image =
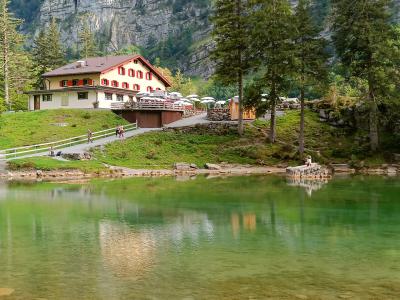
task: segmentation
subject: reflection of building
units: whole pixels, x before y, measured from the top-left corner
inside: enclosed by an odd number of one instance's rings
[[[251,231],[252,232],[256,230],[257,226],[257,218],[255,213],[247,213],[243,214],[242,219],[243,229],[247,231]],[[237,213],[233,213],[231,216],[231,224],[232,232],[234,237],[237,238],[240,232],[241,225],[240,220],[240,215]]]
[[[238,120],[239,116],[239,99],[238,97],[234,97],[234,98],[230,100],[229,105],[231,120]],[[243,115],[243,119],[246,120],[252,120],[256,119],[256,114],[254,109],[248,109],[244,111]]]

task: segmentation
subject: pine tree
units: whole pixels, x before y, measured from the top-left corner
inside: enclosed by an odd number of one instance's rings
[[[48,52],[49,66],[52,70],[53,69],[57,68],[65,64],[65,52],[64,48],[61,43],[61,41],[60,32],[56,21],[53,17],[52,19],[49,26],[46,38],[47,39],[48,47]]]
[[[249,13],[248,0],[217,0],[215,4],[215,13],[212,19],[214,24],[213,35],[215,39],[216,46],[212,54],[212,56],[216,64],[216,76],[218,80],[227,85],[236,84],[239,96],[239,112],[238,129],[239,135],[242,135],[244,130],[243,125],[243,86],[244,76],[249,73],[250,67],[248,53]]]
[[[8,8],[10,3],[10,0],[0,0],[0,39],[2,75],[2,86],[5,105],[10,109],[10,86],[11,82],[10,73],[10,69],[13,59],[13,54],[21,43],[22,41],[22,36],[17,32],[17,28],[21,23],[21,21],[17,19],[10,13]]]
[[[378,102],[384,100],[398,80],[398,73],[396,73],[399,50],[395,43],[390,42],[395,39],[396,32],[390,21],[389,7],[393,2],[389,0],[333,0],[333,22],[332,29],[333,33],[332,38],[338,56],[343,64],[347,69],[350,75],[365,80],[368,84],[368,91],[365,92],[365,100],[369,108],[369,125],[370,147],[372,151],[376,151],[379,146],[379,134],[378,127],[379,119]]]
[[[79,35],[81,57],[84,58],[92,57],[97,56],[98,52],[98,48],[95,42],[94,35],[91,30],[88,24],[88,22],[84,22],[84,24],[81,31]]]
[[[35,84],[36,88],[41,88],[42,83],[41,76],[43,74],[64,65],[65,61],[64,51],[60,40],[60,36],[58,26],[53,18],[48,28],[42,29],[34,40],[32,52],[33,60],[37,81]]]
[[[314,87],[323,84],[327,77],[327,62],[328,56],[324,50],[326,46],[326,40],[320,36],[320,31],[313,21],[310,4],[309,0],[300,0],[295,10],[294,17],[294,23],[296,28],[294,38],[294,42],[295,52],[294,50],[295,63],[294,74],[300,90],[301,114],[300,120],[299,143],[299,153],[302,158],[304,151],[305,117],[305,97],[306,89],[310,90]]]
[[[293,33],[292,14],[291,6],[287,0],[252,0],[253,8],[252,18],[254,21],[252,36],[252,44],[251,46],[254,57],[253,61],[262,74],[262,79],[263,84],[269,91],[267,98],[271,112],[270,132],[269,137],[270,142],[274,143],[276,139],[276,106],[279,101],[280,97],[288,91],[290,82],[289,78],[293,69],[293,49],[294,49],[292,37]]]

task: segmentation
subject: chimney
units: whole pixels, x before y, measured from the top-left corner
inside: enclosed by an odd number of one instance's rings
[[[80,61],[77,61],[77,66],[75,67],[80,68],[81,68],[86,66],[86,62],[82,60],[78,60]]]

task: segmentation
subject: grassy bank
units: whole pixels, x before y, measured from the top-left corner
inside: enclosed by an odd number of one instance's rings
[[[77,162],[65,163],[47,159],[40,159],[20,160],[13,163],[15,168],[20,168],[27,164],[31,167],[48,169],[65,168],[85,168],[91,170],[98,168],[104,168],[101,163],[117,166],[140,169],[171,168],[174,162],[183,162],[194,163],[201,167],[206,163],[218,163],[225,162],[233,164],[270,165],[282,164],[293,165],[301,163],[297,151],[298,141],[299,111],[288,111],[284,117],[278,119],[277,126],[278,143],[272,145],[267,142],[269,122],[259,120],[246,125],[245,136],[239,137],[233,129],[227,132],[212,134],[206,131],[188,133],[176,132],[153,132],[122,141],[117,141],[107,145],[103,149],[94,149],[95,162]],[[366,167],[381,164],[385,162],[384,154],[369,155],[368,144],[356,143],[357,135],[343,128],[336,128],[320,122],[317,114],[310,112],[306,112],[306,143],[307,153],[311,154],[315,160],[325,164],[332,163],[339,163],[362,164]]]
[[[0,149],[22,146],[54,141],[85,134],[87,130],[97,131],[114,127],[120,124],[126,124],[127,122],[108,110],[81,110],[63,109],[61,110],[49,110],[30,112],[21,112],[9,114],[4,114],[0,115]]]

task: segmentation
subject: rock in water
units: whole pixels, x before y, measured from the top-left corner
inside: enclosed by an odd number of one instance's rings
[[[6,296],[10,296],[14,291],[14,289],[8,288],[0,288],[0,297]]]

